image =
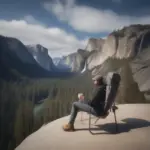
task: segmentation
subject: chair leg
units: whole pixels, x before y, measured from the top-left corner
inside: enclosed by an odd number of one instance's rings
[[[81,112],[81,116],[80,120],[83,121],[83,112]]]
[[[93,136],[94,134],[91,129],[91,116],[92,116],[90,112],[89,117],[89,131]]]
[[[116,115],[116,111],[114,110],[113,110],[115,122],[116,128],[116,134],[118,131],[118,127]]]
[[[89,131],[91,134],[91,114],[89,114]]]
[[[98,123],[96,122],[101,118],[97,118],[95,122],[94,123],[94,124]]]

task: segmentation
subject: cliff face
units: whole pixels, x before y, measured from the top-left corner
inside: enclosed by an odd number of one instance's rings
[[[52,59],[49,55],[48,53],[48,49],[42,46],[43,45],[36,44],[38,45],[27,45],[27,47],[29,51],[40,66],[49,71],[52,71],[54,69],[54,65]]]
[[[150,35],[150,25],[131,25],[133,26],[125,27],[121,30],[115,31],[108,35],[104,42],[98,42],[99,40],[98,38],[97,41],[101,46],[96,47],[98,46],[89,40],[88,47],[93,47],[90,49],[96,50],[88,57],[87,62],[87,68],[90,70],[96,66],[101,65],[107,58],[111,57],[116,58],[121,58],[119,59],[126,58],[132,58],[136,56],[138,54],[142,52],[144,48],[149,46],[150,42],[149,43]]]
[[[149,116],[150,112],[150,105],[146,104],[128,104],[124,105],[119,105],[119,113],[117,113],[119,126],[119,134],[114,135],[115,131],[115,127],[113,121],[113,114],[108,115],[107,119],[102,119],[98,120],[97,124],[92,131],[95,136],[91,135],[88,131],[88,124],[89,116],[85,112],[83,116],[84,123],[80,119],[82,114],[78,113],[75,123],[75,127],[76,131],[72,133],[67,133],[62,130],[62,125],[68,121],[70,116],[68,116],[61,118],[42,126],[39,130],[28,136],[15,150],[78,150],[99,150],[101,146],[103,149],[110,150],[136,150],[138,149],[149,150],[150,144],[149,140],[150,130],[150,120]],[[74,142],[66,142],[66,139],[68,139]],[[92,122],[96,120],[96,118],[92,117]],[[138,134],[140,138],[135,138]],[[113,135],[116,138],[112,138]],[[115,142],[119,140],[119,143]]]
[[[88,47],[89,47],[93,50],[90,53],[90,54],[86,60],[86,68],[92,72],[92,76],[94,77],[102,75],[106,75],[107,72],[119,69],[127,63],[128,63],[131,69],[132,74],[134,81],[138,84],[140,91],[144,92],[146,98],[150,100],[149,92],[150,94],[150,75],[149,77],[150,71],[150,25],[130,25],[132,26],[125,27],[121,30],[115,31],[108,35],[108,36],[103,43],[98,41],[100,40],[98,38],[97,41],[102,46],[97,46],[97,44],[95,44],[95,39],[93,43],[89,40]]]
[[[101,39],[91,38],[90,38],[86,47],[87,52],[88,51],[97,50],[101,50],[105,40],[100,38]]]
[[[141,91],[149,91],[150,89],[150,48],[145,49],[139,56],[138,56],[132,61],[131,61],[130,65],[132,69],[133,76],[135,80],[138,84]]]
[[[9,53],[12,54],[10,53],[15,53],[18,58],[24,63],[35,64],[37,64],[35,60],[34,60],[32,56],[28,51],[26,47],[22,42],[15,38],[9,37],[5,37],[0,35],[0,47],[1,51],[4,50],[4,51]]]
[[[45,77],[49,76],[50,73],[38,65],[38,64],[34,59],[30,53],[28,51],[26,47],[22,42],[17,39],[9,37],[0,36],[0,69],[3,71],[0,71],[0,78],[8,80],[12,80],[20,79],[24,77],[32,77],[30,78],[37,77]]]
[[[69,67],[69,69],[70,67],[72,72],[77,72],[81,71],[84,67],[85,63],[85,61],[89,53],[88,51],[80,49],[78,49],[77,52],[71,54],[67,56],[65,56],[61,59],[59,63],[63,64]]]

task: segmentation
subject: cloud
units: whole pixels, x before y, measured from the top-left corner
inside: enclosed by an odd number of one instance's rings
[[[62,3],[63,1],[57,0],[56,1],[46,2],[43,4],[44,7],[47,11],[52,12],[61,20],[64,21],[66,21],[73,15],[69,14],[73,11],[71,9],[73,8],[75,4],[75,0],[65,0],[64,2],[66,3]]]
[[[76,5],[74,0],[65,0],[65,4],[64,2],[63,4],[61,0],[55,0],[57,1],[49,2],[45,2],[43,6],[44,6],[45,9],[51,13],[53,13],[58,19],[67,23],[71,26],[76,30],[89,33],[112,32],[114,29],[123,28],[121,27],[126,26],[132,24],[149,24],[150,22],[150,16],[137,17],[131,16],[120,15],[116,13],[111,10],[105,10],[97,9],[92,7],[86,6],[82,6]],[[118,2],[121,0],[112,0]]]
[[[45,25],[41,22],[37,20],[31,15],[27,15],[25,16],[24,16],[23,20],[30,24],[36,24],[43,25],[43,26]]]
[[[65,55],[74,52],[79,48],[85,48],[87,40],[81,40],[81,41],[76,37],[73,35],[68,33],[61,29],[56,27],[52,27],[50,28],[37,24],[32,24],[24,20],[11,20],[13,21],[0,20],[0,33],[1,35],[13,37],[17,38],[25,44],[40,44],[44,46],[49,49],[49,51],[52,56],[58,55]],[[32,17],[24,17],[30,20],[34,21],[34,18]]]

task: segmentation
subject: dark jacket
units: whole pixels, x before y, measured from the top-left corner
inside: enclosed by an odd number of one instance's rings
[[[92,94],[92,98],[90,102],[89,103],[90,107],[91,105],[97,113],[100,114],[104,111],[104,105],[106,93],[106,85],[101,85],[103,86],[95,87]]]

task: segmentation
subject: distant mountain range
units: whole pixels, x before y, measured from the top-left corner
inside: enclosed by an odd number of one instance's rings
[[[53,62],[55,66],[59,69],[65,70],[71,72],[71,68],[70,64],[67,64],[64,60],[63,62],[64,57],[55,57],[54,59],[53,57]]]
[[[41,77],[66,77],[74,75],[85,71],[90,71],[93,77],[101,75],[106,75],[107,72],[111,71],[115,71],[119,68],[123,70],[122,67],[128,62],[135,83],[137,83],[139,88],[142,93],[143,91],[145,97],[150,100],[150,63],[150,25],[131,25],[115,31],[114,31],[107,36],[106,39],[102,39],[90,38],[85,49],[79,49],[75,52],[61,58],[51,58],[48,54],[48,49],[43,47],[42,45],[25,45],[17,39],[8,37],[0,36],[0,69],[3,71],[0,71],[0,78],[11,79],[22,77],[38,78]]]
[[[77,73],[80,73],[83,68],[84,68],[85,60],[86,55],[90,52],[80,49],[76,52],[68,55],[69,56],[64,56],[60,58],[51,58],[48,53],[48,49],[39,44],[35,45],[25,45],[18,39],[10,37],[7,37],[0,35],[0,65],[0,69],[4,70],[0,73],[0,78],[9,79],[16,79],[24,77],[34,78],[45,77],[61,77],[73,75]]]
[[[40,45],[33,46],[25,46],[22,42],[15,38],[9,37],[0,36],[0,78],[8,80],[20,79],[21,78],[27,77],[32,78],[51,77],[66,77],[71,76],[74,74],[73,73],[59,69],[57,69],[53,63],[52,59],[48,54],[48,50]]]
[[[54,58],[53,61],[55,65],[59,68],[68,69],[72,72],[82,72],[80,71],[84,68],[86,57],[88,56],[89,52],[87,50],[79,49],[78,48],[77,52],[72,53],[66,56],[64,56],[61,58]]]
[[[26,45],[26,46],[28,50],[32,55],[33,57],[40,66],[49,71],[51,71],[55,69],[56,69],[53,63],[53,61],[51,57],[50,57],[48,53],[48,49],[39,44],[35,45]]]
[[[58,66],[59,63],[62,58],[63,57],[54,57],[53,60],[54,65],[57,66]]]

